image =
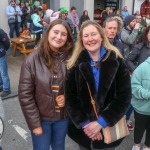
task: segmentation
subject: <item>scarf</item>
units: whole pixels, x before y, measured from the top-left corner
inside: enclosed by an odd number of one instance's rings
[[[75,13],[71,13],[71,14],[73,18],[73,22],[74,20],[73,25],[75,27],[77,27],[77,20],[76,22],[77,14]]]

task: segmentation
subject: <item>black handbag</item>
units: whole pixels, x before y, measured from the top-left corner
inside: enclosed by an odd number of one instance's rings
[[[14,18],[9,18],[8,21],[8,23],[15,23],[16,21],[16,19]]]
[[[9,18],[8,19],[8,23],[15,23],[17,20],[17,16]],[[14,7],[15,13],[16,11],[16,7]]]

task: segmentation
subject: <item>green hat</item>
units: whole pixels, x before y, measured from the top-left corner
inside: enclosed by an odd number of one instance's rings
[[[66,7],[62,7],[60,10],[61,13],[68,13],[67,8]]]

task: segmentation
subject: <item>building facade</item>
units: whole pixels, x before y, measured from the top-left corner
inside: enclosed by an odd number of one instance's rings
[[[98,15],[94,13],[98,10],[101,12],[103,10],[107,7],[111,7],[115,10],[119,8],[121,9],[125,6],[129,7],[128,8],[129,13],[132,14],[137,10],[141,11],[140,10],[140,6],[144,1],[148,1],[146,0],[46,0],[37,0],[40,1],[42,5],[43,1],[46,1],[47,3],[48,8],[52,9],[55,11],[56,11],[60,8],[64,6],[66,6],[69,11],[71,7],[71,6],[75,6],[77,8],[77,12],[79,16],[80,17],[83,13],[84,10],[88,10],[89,16],[91,20],[95,19],[96,15]],[[1,2],[0,16],[1,20],[3,20],[4,21],[0,21],[0,28],[4,29],[7,33],[9,32],[7,16],[6,15],[6,8],[9,4],[9,1],[11,0],[6,0],[5,2],[4,0],[2,4]],[[30,3],[34,3],[36,0],[30,0]],[[16,0],[17,3],[22,1],[24,0]]]

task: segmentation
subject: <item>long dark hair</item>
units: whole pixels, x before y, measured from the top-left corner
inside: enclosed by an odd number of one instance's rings
[[[83,11],[83,16],[85,16],[86,11],[87,13],[87,17],[88,15],[88,11],[86,10]]]
[[[63,53],[65,56],[66,59],[68,55],[72,52],[73,46],[73,41],[72,34],[68,25],[64,20],[58,19],[53,21],[52,21],[48,27],[45,33],[43,38],[41,39],[38,47],[40,48],[38,49],[40,54],[46,62],[48,66],[48,68],[52,70],[52,71],[56,73],[57,72],[57,68],[56,68],[54,55],[53,55],[54,53],[50,47],[49,41],[48,39],[50,30],[56,25],[60,24],[64,26],[66,28],[67,32],[67,40],[64,46],[60,48],[59,52]]]
[[[146,27],[145,27],[142,32],[141,41],[144,42],[144,41],[148,42],[147,36],[150,30],[150,26]]]

